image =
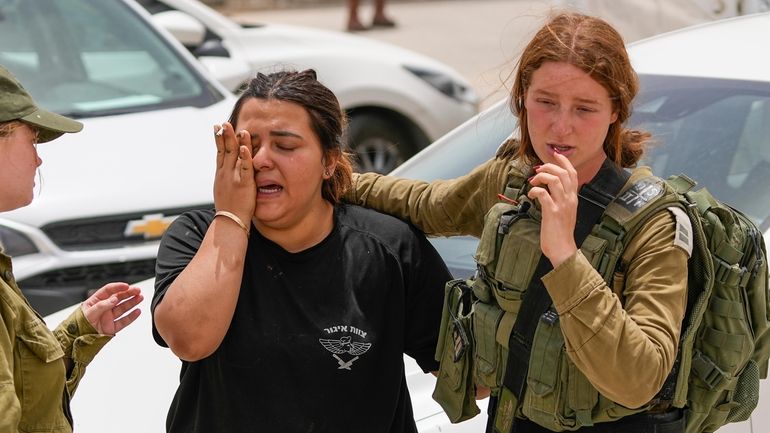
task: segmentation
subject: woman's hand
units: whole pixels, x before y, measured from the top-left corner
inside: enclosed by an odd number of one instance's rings
[[[139,288],[125,283],[107,283],[81,304],[81,308],[87,320],[100,334],[109,335],[114,335],[133,322],[140,314],[140,310],[136,306],[144,299]]]
[[[214,200],[216,210],[228,211],[239,217],[248,228],[256,206],[256,186],[251,151],[251,137],[247,131],[241,131],[236,135],[229,121],[220,126],[215,126],[215,140],[217,149],[216,170],[214,185]]]
[[[578,182],[576,170],[565,156],[555,152],[554,156],[556,163],[548,163],[536,168],[536,173],[529,181],[533,187],[529,190],[528,197],[539,201],[541,207],[542,219],[540,234],[540,241],[542,251],[555,268],[575,253],[577,249],[574,239],[578,201]]]

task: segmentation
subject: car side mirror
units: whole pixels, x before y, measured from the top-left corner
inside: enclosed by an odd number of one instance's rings
[[[181,11],[172,10],[157,13],[152,16],[152,21],[157,25],[165,29],[169,32],[186,47],[193,50],[200,46],[205,40],[206,30],[205,26],[199,21],[191,16]]]
[[[217,39],[210,39],[205,41],[196,48],[192,50],[193,55],[198,58],[203,57],[230,57],[230,54],[226,47],[223,44],[221,40]]]
[[[241,87],[251,77],[252,73],[250,66],[246,62],[236,59],[212,56],[202,56],[197,59],[208,71],[210,75],[232,92],[237,92]]]

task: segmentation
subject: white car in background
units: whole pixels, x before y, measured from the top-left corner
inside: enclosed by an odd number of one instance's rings
[[[109,281],[139,281],[153,276],[158,240],[175,215],[192,208],[211,208],[215,149],[212,138],[212,127],[228,118],[236,97],[211,76],[224,71],[242,71],[239,80],[247,79],[256,69],[267,73],[280,67],[315,68],[320,79],[339,95],[353,120],[350,133],[369,154],[364,168],[391,169],[401,158],[476,113],[475,94],[455,72],[438,62],[402,49],[356,37],[283,26],[241,27],[195,1],[144,1],[145,7],[155,6],[154,17],[132,0],[0,0],[0,62],[17,76],[41,106],[84,122],[84,132],[65,136],[38,149],[43,160],[36,198],[30,206],[0,215],[0,241],[14,260],[14,273],[24,293],[43,315],[85,299],[88,292]],[[206,22],[205,40],[193,49],[208,69],[166,31],[151,21],[166,22],[172,30]],[[195,12],[196,20],[180,9]]]
[[[422,148],[474,115],[478,109],[478,98],[471,86],[460,74],[445,64],[412,51],[358,36],[295,26],[272,24],[238,24],[197,0],[136,0],[153,15],[153,21],[176,37],[228,88],[237,93],[256,72],[269,72],[280,66],[298,69],[314,68],[321,81],[334,91],[350,118],[348,144],[356,153],[361,171],[388,172]]]

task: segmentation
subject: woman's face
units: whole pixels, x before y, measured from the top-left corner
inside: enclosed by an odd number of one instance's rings
[[[591,180],[598,171],[606,156],[603,145],[609,126],[618,119],[607,90],[585,72],[570,64],[562,62],[545,62],[532,74],[531,83],[526,92],[525,101],[529,134],[535,152],[543,163],[555,162],[554,153],[560,153],[566,156],[578,172],[578,179],[581,184]]]
[[[38,155],[36,147],[37,141],[37,130],[25,123],[21,123],[8,135],[0,138],[0,183],[2,187],[0,194],[0,211],[8,211],[28,205],[32,200],[35,183],[34,179],[37,168],[41,165],[42,161]]]
[[[255,171],[257,191],[257,200],[255,214],[257,228],[264,226],[274,229],[284,229],[291,228],[302,222],[304,218],[313,216],[326,203],[322,196],[322,186],[325,176],[325,169],[322,148],[318,138],[312,129],[309,115],[303,107],[295,103],[276,100],[266,100],[251,98],[243,104],[237,120],[236,131],[247,130],[250,134],[252,142],[252,160]]]

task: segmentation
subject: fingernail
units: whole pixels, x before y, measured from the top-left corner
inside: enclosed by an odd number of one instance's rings
[[[219,125],[219,128],[216,133],[217,136],[222,136],[224,131],[224,127],[221,125]]]
[[[533,170],[536,171],[537,171],[543,166],[541,165],[535,165],[534,167],[533,165]]]
[[[530,176],[527,180],[527,182],[531,182],[532,180],[535,176]]]

